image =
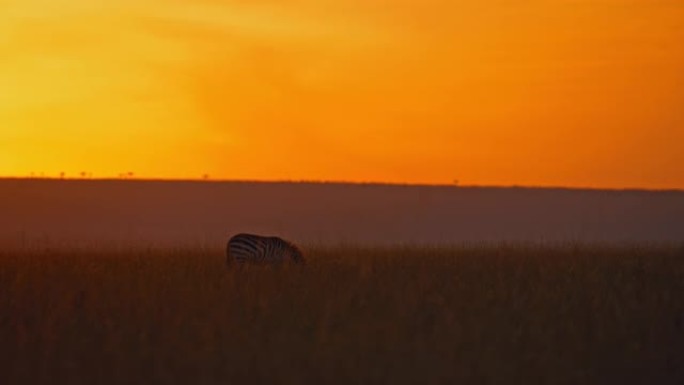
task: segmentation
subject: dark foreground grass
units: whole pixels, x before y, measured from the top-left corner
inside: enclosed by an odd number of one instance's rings
[[[684,249],[676,247],[557,247],[501,246],[496,247],[364,249],[349,248],[309,250],[309,264],[303,268],[252,267],[239,271],[226,269],[222,252],[209,250],[64,252],[53,251],[0,254],[0,384],[38,383],[91,384],[229,384],[242,383],[287,384],[317,383],[332,384],[368,383],[421,384],[429,383],[500,384],[679,384],[684,383]]]

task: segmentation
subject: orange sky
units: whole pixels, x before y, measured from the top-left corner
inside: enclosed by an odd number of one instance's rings
[[[684,0],[102,0],[0,0],[0,176],[89,172],[105,178],[128,170],[145,177],[196,178],[207,172],[214,178],[335,180],[436,183],[544,185],[611,187],[684,188]]]

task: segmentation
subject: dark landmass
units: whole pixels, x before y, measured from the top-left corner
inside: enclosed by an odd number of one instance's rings
[[[103,244],[182,245],[223,243],[230,234],[242,231],[281,235],[299,242],[325,244],[450,244],[468,242],[607,242],[611,243],[684,242],[684,191],[604,190],[387,185],[373,184],[154,181],[0,179],[0,241],[4,246],[49,245],[99,245]]]

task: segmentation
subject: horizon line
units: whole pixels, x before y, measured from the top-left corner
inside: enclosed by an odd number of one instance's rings
[[[515,184],[509,185],[499,184],[463,184],[456,181],[450,184],[444,183],[421,183],[399,182],[366,181],[299,179],[245,179],[179,178],[149,177],[81,177],[77,176],[71,177],[47,176],[0,176],[0,181],[43,181],[66,182],[108,182],[175,183],[202,183],[285,184],[321,184],[344,185],[385,186],[410,187],[443,187],[467,189],[519,189],[595,191],[606,191],[625,192],[629,191],[640,192],[673,192],[684,193],[684,188],[658,188],[636,187],[601,187],[579,186],[545,185],[521,185]]]

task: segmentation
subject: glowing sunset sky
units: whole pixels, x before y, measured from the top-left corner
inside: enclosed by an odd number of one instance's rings
[[[105,178],[130,170],[143,177],[195,178],[207,173],[217,179],[309,179],[430,183],[448,183],[457,178],[464,184],[684,188],[684,0],[150,0],[0,0],[0,176],[25,176],[32,172],[75,174],[83,170]]]

